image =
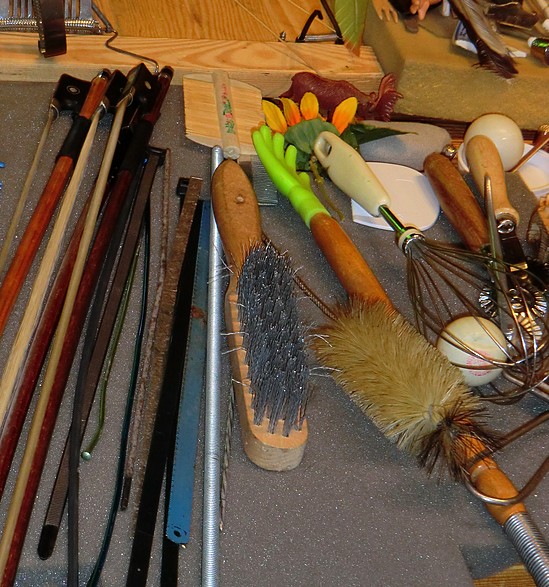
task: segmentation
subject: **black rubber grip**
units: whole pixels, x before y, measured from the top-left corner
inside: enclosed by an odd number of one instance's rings
[[[84,117],[78,116],[74,120],[72,125],[68,133],[58,154],[58,158],[66,156],[70,157],[75,160],[78,156],[81,150],[91,124],[90,120]]]

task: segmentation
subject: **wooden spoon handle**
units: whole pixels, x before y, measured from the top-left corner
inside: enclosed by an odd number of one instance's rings
[[[469,249],[477,252],[488,246],[490,241],[487,220],[475,196],[453,163],[440,153],[432,153],[424,160],[424,171],[435,193],[443,211],[463,241]]]
[[[466,148],[466,157],[475,183],[480,193],[484,195],[484,187],[485,177],[488,176],[491,181],[493,202],[496,219],[500,220],[505,218],[510,219],[517,225],[519,222],[519,214],[509,201],[508,197],[504,170],[499,153],[495,145],[488,137],[481,135],[477,135],[470,139]]]

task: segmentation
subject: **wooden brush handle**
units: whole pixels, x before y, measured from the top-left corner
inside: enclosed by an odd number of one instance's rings
[[[479,439],[471,438],[467,444],[466,453],[467,461],[471,463],[467,468],[472,483],[475,488],[484,494],[497,498],[504,499],[509,499],[515,497],[518,492],[512,482],[498,466],[494,459],[488,456],[485,456],[479,459],[479,455],[483,454],[486,450],[485,446]],[[512,505],[501,505],[485,504],[488,510],[498,523],[504,525],[509,518],[514,514],[527,512],[522,501]]]
[[[378,280],[354,244],[337,221],[327,214],[319,213],[312,217],[310,224],[310,229],[316,242],[344,288],[349,296],[369,301],[376,300],[384,301],[388,306],[393,307],[390,299]]]
[[[217,225],[221,238],[226,256],[236,270],[240,270],[248,252],[251,246],[262,242],[262,229],[259,208],[256,196],[250,181],[238,163],[229,159],[222,162],[214,172],[211,189],[212,204]]]
[[[231,331],[227,333],[229,346],[232,352],[229,353],[233,378],[233,385],[241,430],[241,436],[244,450],[249,459],[256,465],[264,470],[280,471],[291,470],[299,465],[303,457],[308,435],[308,426],[305,418],[300,430],[293,429],[288,436],[283,436],[283,422],[279,420],[273,433],[268,431],[269,420],[265,417],[260,425],[254,424],[254,412],[252,406],[252,395],[250,391],[250,382],[242,335],[239,331],[238,304],[238,297],[234,288],[229,288],[225,300],[225,319]]]
[[[251,246],[260,244],[262,240],[262,230],[259,208],[254,190],[244,171],[235,161],[227,159],[218,166],[212,178],[211,191],[212,204],[217,225],[226,255],[234,270],[232,274],[225,300],[225,317],[233,378],[233,384],[241,429],[243,447],[249,459],[258,466],[267,470],[281,471],[295,468],[302,460],[308,435],[307,424],[305,420],[300,430],[292,430],[288,437],[282,434],[282,422],[278,422],[274,433],[269,433],[267,418],[259,425],[254,424],[254,414],[251,404],[252,397],[246,357],[238,315],[238,297],[236,291],[237,273],[241,268]]]
[[[484,194],[484,187],[485,177],[488,176],[491,181],[493,202],[495,215],[497,220],[506,218],[510,219],[517,225],[519,222],[519,215],[517,211],[510,202],[508,197],[504,170],[499,153],[494,143],[488,137],[481,135],[477,135],[470,139],[466,148],[466,156],[470,170],[478,190],[480,194]]]
[[[474,251],[480,251],[488,245],[490,241],[487,220],[475,196],[453,163],[446,157],[439,153],[432,153],[424,160],[424,171],[439,201],[441,208],[468,248]]]
[[[503,528],[507,536],[515,547],[528,571],[534,579],[536,585],[546,585],[549,571],[549,546],[543,535],[530,518],[523,503],[519,501],[511,505],[498,505],[486,503],[486,508],[494,518]],[[477,439],[471,438],[465,450],[470,461],[467,469],[473,486],[482,493],[491,497],[503,499],[511,499],[516,497],[518,493],[512,482],[498,467],[495,461],[489,456],[478,458],[485,450],[485,446]]]

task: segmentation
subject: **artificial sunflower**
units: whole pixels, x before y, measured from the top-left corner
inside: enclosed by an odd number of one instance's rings
[[[355,119],[358,105],[357,98],[353,96],[345,99],[336,106],[329,116],[323,116],[319,107],[319,102],[315,94],[311,92],[304,92],[299,104],[287,97],[281,97],[277,103],[269,100],[262,100],[262,106],[266,123],[273,131],[283,134],[286,143],[294,145],[297,150],[297,158],[296,165],[298,170],[310,170],[314,143],[319,134],[323,131],[333,132],[355,148],[361,143],[400,133],[390,129],[357,124]]]

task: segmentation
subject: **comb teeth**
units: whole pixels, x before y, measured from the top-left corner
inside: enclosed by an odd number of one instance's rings
[[[307,357],[303,329],[298,315],[297,300],[294,288],[293,272],[286,256],[280,254],[270,245],[260,245],[249,252],[239,274],[237,287],[239,308],[239,316],[244,342],[253,398],[254,424],[260,425],[265,417],[269,420],[268,431],[273,433],[278,421],[283,420],[283,434],[287,437],[293,428],[300,429],[305,415],[305,408],[309,394]]]

